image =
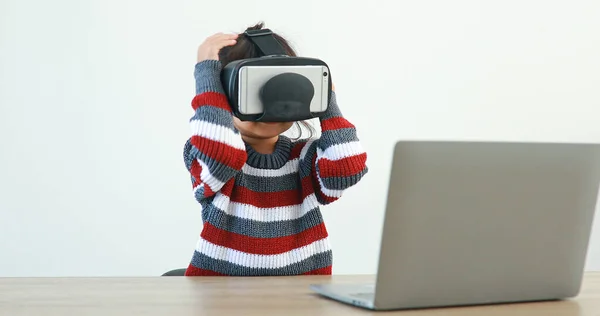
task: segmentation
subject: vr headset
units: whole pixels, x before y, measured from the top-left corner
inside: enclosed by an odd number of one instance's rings
[[[269,29],[247,30],[244,34],[255,46],[262,56],[258,57],[233,61],[225,66],[221,74],[222,83],[235,116],[244,121],[269,122],[286,122],[306,120],[319,117],[327,110],[331,96],[332,87],[331,74],[326,63],[316,58],[294,57],[288,55]]]

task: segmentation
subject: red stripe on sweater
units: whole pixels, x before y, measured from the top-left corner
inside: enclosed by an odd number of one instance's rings
[[[201,176],[202,168],[198,161],[197,160],[193,160],[191,165],[190,172],[194,180],[192,185],[195,190],[197,186],[202,185],[204,189],[203,193],[203,197],[210,197],[214,195],[215,193],[210,187],[207,183],[203,183],[201,179]]]
[[[203,226],[201,237],[207,241],[221,246],[251,254],[266,255],[271,255],[284,253],[310,244],[323,238],[327,237],[327,232],[323,223],[305,230],[297,234],[288,236],[271,238],[260,238],[243,235],[223,230],[214,226],[207,222]]]
[[[301,186],[302,190],[303,200],[310,196],[310,195],[315,193],[315,183],[317,183],[317,187],[318,186],[317,182],[313,182],[312,176],[310,175],[301,179]]]
[[[322,132],[346,128],[355,128],[355,126],[343,117],[334,117],[332,118],[326,119],[321,121],[321,126]]]
[[[200,175],[201,175],[202,169],[201,165],[199,164],[197,160],[193,160],[191,165],[190,172],[194,180],[192,185],[194,189],[198,186],[201,185],[203,186],[203,197],[210,197],[214,195],[215,193],[210,187],[208,184],[202,182]]]
[[[330,160],[326,158],[320,158],[318,162],[319,175],[321,178],[336,177],[347,177],[355,175],[363,171],[366,167],[367,153],[363,153],[361,154],[352,156],[344,158],[337,160]],[[314,163],[313,166],[314,169]]]
[[[193,187],[195,187],[201,183],[200,175],[201,175],[202,168],[200,164],[199,164],[197,160],[193,160],[191,164],[190,171],[190,173],[194,180],[193,185]]]
[[[303,178],[301,180],[302,191],[304,196],[307,196],[314,193],[318,199],[318,200],[322,201],[326,204],[333,203],[340,198],[332,197],[325,195],[322,191],[320,183],[318,180],[315,168],[313,167],[311,175]],[[316,157],[313,160],[313,164],[314,166],[314,161]]]
[[[192,101],[192,107],[194,111],[198,108],[202,106],[213,106],[231,112],[231,107],[227,98],[226,95],[220,93],[214,92],[205,92],[195,96]]]
[[[306,142],[297,142],[299,143],[295,143],[291,150],[289,160],[291,160],[299,158],[302,150],[306,144]]]
[[[198,268],[190,264],[186,270],[184,276],[227,276],[224,274],[222,274],[214,271]]]
[[[332,266],[328,266],[323,268],[322,268],[306,272],[307,273],[303,273],[303,275],[331,275],[332,273]]]
[[[281,207],[301,204],[303,200],[302,192],[295,190],[289,190],[273,192],[256,192],[242,186],[236,186],[230,196],[231,201],[250,205],[261,208],[268,208]]]
[[[215,193],[210,187],[208,184],[204,183],[204,197],[210,197],[214,195]]]
[[[235,177],[234,177],[224,184],[225,185],[221,188],[220,193],[225,195],[229,197],[232,195],[232,192],[235,186]]]
[[[241,170],[247,158],[247,154],[245,150],[237,149],[229,145],[200,136],[196,135],[191,137],[191,144],[197,148],[201,152],[210,158],[231,168],[237,170]]]

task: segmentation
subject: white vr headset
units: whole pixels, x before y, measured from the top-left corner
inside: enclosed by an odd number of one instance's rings
[[[268,28],[260,30],[247,30],[244,34],[256,47],[262,56],[257,58],[252,58],[233,61],[225,66],[221,74],[221,79],[227,96],[235,116],[244,121],[277,122],[287,122],[307,120],[321,116],[327,109],[331,97],[332,89],[331,73],[326,63],[319,59],[289,56]]]

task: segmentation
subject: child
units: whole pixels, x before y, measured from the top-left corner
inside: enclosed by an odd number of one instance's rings
[[[185,276],[276,276],[310,274],[331,274],[332,254],[319,205],[326,205],[340,198],[344,190],[356,184],[367,173],[366,154],[361,146],[354,126],[343,117],[337,105],[334,92],[325,116],[320,118],[322,136],[318,139],[293,140],[281,134],[290,129],[295,122],[275,123],[247,122],[234,117],[220,81],[220,71],[229,61],[260,56],[246,36],[219,33],[206,39],[198,48],[198,62],[195,67],[196,91],[192,104],[195,114],[190,121],[192,133],[184,148],[185,164],[191,175],[195,197],[202,207],[203,228],[190,264],[186,271]],[[291,56],[296,55],[284,39],[274,34]],[[248,29],[262,29],[260,24]]]

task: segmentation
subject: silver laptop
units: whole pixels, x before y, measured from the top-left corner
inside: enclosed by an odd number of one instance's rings
[[[315,284],[310,288],[323,296],[342,302],[374,310],[410,309],[567,299],[579,294],[600,182],[600,146],[589,144],[406,141],[397,143],[395,147],[387,198],[376,280],[373,284]]]

